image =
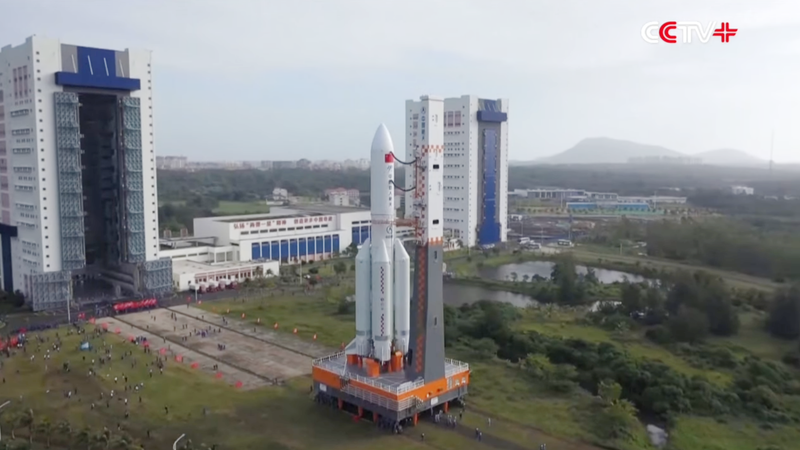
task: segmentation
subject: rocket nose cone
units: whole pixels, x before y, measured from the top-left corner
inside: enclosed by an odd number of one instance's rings
[[[376,131],[373,140],[371,148],[372,152],[376,152],[380,151],[382,154],[391,153],[393,152],[393,146],[391,137],[389,132],[387,128],[384,124],[381,124]]]

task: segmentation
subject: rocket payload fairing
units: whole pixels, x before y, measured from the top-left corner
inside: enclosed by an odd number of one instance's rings
[[[388,362],[394,352],[407,353],[409,345],[410,319],[410,258],[401,241],[395,237],[394,172],[394,151],[391,137],[386,127],[382,123],[375,134],[371,149],[371,221],[370,237],[362,244],[356,257],[356,338],[346,347],[345,354],[373,358],[381,363]]]

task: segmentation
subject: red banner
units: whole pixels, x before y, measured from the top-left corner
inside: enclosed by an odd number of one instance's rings
[[[114,310],[118,313],[147,308],[157,307],[157,299],[144,299],[146,300],[123,302],[113,305]]]

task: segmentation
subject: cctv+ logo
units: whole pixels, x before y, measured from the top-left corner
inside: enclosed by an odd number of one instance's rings
[[[726,43],[730,42],[730,38],[737,35],[738,29],[731,28],[729,22],[723,22],[718,25],[713,22],[709,23],[705,26],[699,22],[683,22],[672,21],[664,23],[652,22],[646,23],[641,30],[641,34],[644,41],[653,44],[661,42],[672,44],[677,43],[679,36],[675,33],[679,32],[682,44],[691,44],[695,39],[702,43],[709,43],[713,37],[719,37],[721,43]]]

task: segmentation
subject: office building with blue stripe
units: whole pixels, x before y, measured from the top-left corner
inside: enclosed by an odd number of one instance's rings
[[[446,247],[456,241],[469,246],[488,245],[506,241],[507,230],[508,164],[508,99],[491,100],[465,94],[464,96],[444,99],[443,133],[444,149],[443,195],[444,199],[444,237]],[[429,128],[423,119],[422,101],[407,100],[405,105],[406,127],[406,158],[410,160]],[[413,212],[413,192],[407,192],[405,204],[405,216],[411,219]],[[415,175],[412,171],[406,171],[405,186],[414,186]]]
[[[329,205],[315,205],[310,206],[275,207],[267,214],[198,218],[194,218],[194,235],[199,238],[213,238],[216,246],[232,246],[239,249],[234,257],[234,261],[278,261],[282,264],[291,264],[328,259],[344,253],[351,244],[361,245],[369,237],[371,220],[370,210],[366,209]]]

